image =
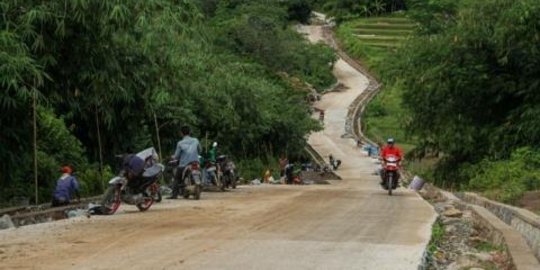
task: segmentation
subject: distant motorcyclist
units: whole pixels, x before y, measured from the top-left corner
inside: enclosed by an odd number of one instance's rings
[[[201,146],[198,139],[191,137],[191,130],[189,126],[183,126],[180,133],[183,138],[177,144],[175,152],[170,158],[179,160],[179,163],[177,171],[177,175],[175,175],[172,187],[173,191],[171,197],[168,199],[176,199],[180,193],[180,189],[184,188],[183,178],[183,174],[185,169],[190,163],[199,161],[199,154],[201,151]]]
[[[54,191],[51,205],[52,207],[68,205],[73,195],[77,196],[77,200],[80,200],[79,189],[79,184],[76,178],[72,174],[73,171],[71,167],[67,166],[63,166],[61,170],[62,171],[62,175],[57,181],[56,187]]]
[[[401,163],[403,156],[401,149],[399,147],[395,146],[395,142],[394,138],[388,138],[387,140],[387,144],[381,151],[380,155],[382,162],[382,167],[380,175],[381,177],[381,184],[383,184],[385,177],[385,171],[384,169],[385,165],[385,161],[388,156],[396,156]],[[399,173],[397,174],[398,178],[398,179],[395,180],[399,180]]]

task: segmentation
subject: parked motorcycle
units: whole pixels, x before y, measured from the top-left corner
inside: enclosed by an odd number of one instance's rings
[[[387,189],[388,191],[388,195],[392,196],[392,191],[397,188],[398,184],[399,176],[399,164],[400,160],[397,156],[391,155],[384,157],[383,170],[383,188]]]
[[[225,186],[222,176],[222,172],[221,167],[219,163],[212,162],[210,161],[205,161],[206,165],[205,167],[207,180],[209,180],[211,185],[214,185],[219,188],[220,191],[224,191],[226,187]]]
[[[222,155],[217,158],[218,167],[221,169],[222,184],[223,183],[224,188],[231,188],[235,189],[237,184],[236,168],[234,162],[229,159],[226,155]]]
[[[141,175],[131,180],[127,179],[125,170],[121,170],[120,174],[109,181],[109,186],[103,196],[101,203],[101,213],[111,215],[115,213],[123,201],[123,203],[134,205],[141,211],[147,211],[160,196],[159,191],[158,180],[164,169],[163,165],[157,162],[157,157],[153,148],[149,148],[135,155],[144,160],[145,164],[145,168]]]
[[[199,200],[202,190],[202,179],[201,174],[200,165],[198,161],[193,162],[187,165],[181,173],[177,171],[180,168],[178,167],[179,161],[177,160],[170,160],[167,165],[173,170],[173,177],[183,177],[179,181],[184,184],[181,187],[180,193],[186,200],[192,195],[195,200]]]

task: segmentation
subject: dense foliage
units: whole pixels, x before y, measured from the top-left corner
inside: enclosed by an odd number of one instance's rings
[[[119,1],[91,0],[68,1],[6,0],[0,3],[0,105],[4,112],[0,117],[3,130],[0,134],[0,201],[7,201],[13,196],[28,196],[32,189],[32,96],[37,95],[39,183],[43,199],[47,199],[61,164],[72,164],[78,172],[86,193],[100,192],[101,184],[96,163],[102,153],[106,164],[114,168],[114,154],[134,151],[150,146],[162,147],[164,157],[172,152],[181,124],[194,126],[196,136],[219,141],[223,151],[243,159],[266,157],[282,152],[297,153],[303,148],[306,134],[318,128],[318,123],[309,118],[307,105],[304,101],[307,87],[298,81],[306,81],[319,90],[333,83],[331,70],[335,57],[330,49],[311,45],[289,27],[288,20],[305,20],[305,7],[301,1],[227,0],[182,1],[178,0]]]
[[[443,158],[437,167],[436,179],[455,184],[472,178],[471,187],[481,190],[495,185],[500,189],[506,188],[501,181],[525,181],[527,171],[538,170],[538,164],[527,167],[523,167],[522,151],[515,152],[522,147],[530,147],[531,155],[538,151],[540,120],[540,66],[538,62],[540,51],[540,2],[533,0],[488,0],[484,1],[462,0],[458,1],[416,1],[415,17],[422,25],[422,31],[403,48],[394,62],[388,77],[399,78],[404,85],[404,104],[411,114],[407,126],[420,140],[417,153],[421,156],[428,154],[438,154]],[[463,171],[469,171],[486,171],[478,177]],[[511,200],[516,198],[515,194],[502,199]],[[513,180],[500,176],[512,174]],[[481,182],[481,177],[490,183]]]

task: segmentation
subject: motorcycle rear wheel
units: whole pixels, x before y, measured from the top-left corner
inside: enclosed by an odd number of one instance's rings
[[[184,189],[183,193],[182,191],[182,195],[184,199],[188,199],[190,195],[190,193],[187,189]]]
[[[150,187],[150,191],[152,192],[152,196],[154,200],[154,202],[158,203],[162,201],[162,195],[160,191],[159,185],[156,183]]]
[[[215,176],[216,183],[220,191],[225,191],[226,186],[226,182],[224,180],[222,176]]]
[[[195,200],[199,200],[200,199],[201,191],[202,187],[200,185],[196,184],[194,188],[194,193],[193,195]]]
[[[154,184],[147,188],[146,191],[147,194],[150,194],[150,196],[146,197],[143,203],[140,203],[135,206],[142,212],[146,211],[147,210],[151,207],[155,200],[154,197],[158,191],[158,190]]]
[[[153,197],[147,197],[149,198],[145,198],[145,202],[144,203],[140,203],[136,205],[137,208],[142,212],[143,212],[149,209],[154,202],[154,201]]]
[[[237,180],[235,175],[232,171],[229,176],[231,185],[233,189],[236,189],[237,185]]]
[[[193,182],[191,178],[191,174],[188,170],[184,176],[183,180],[184,186],[182,189],[182,195],[184,199],[189,199],[189,198],[191,194],[191,187],[193,184]]]

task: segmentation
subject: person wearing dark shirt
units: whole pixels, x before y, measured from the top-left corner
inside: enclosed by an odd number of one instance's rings
[[[62,169],[62,175],[57,181],[56,187],[53,194],[52,207],[60,206],[64,206],[69,204],[73,195],[75,195],[79,201],[80,200],[79,189],[79,185],[77,180],[72,174],[72,169],[68,166],[64,166]]]
[[[124,175],[128,181],[128,187],[130,187],[132,192],[135,193],[141,192],[138,189],[142,182],[142,175],[145,169],[145,160],[134,154],[129,154],[124,157],[123,163],[123,167]]]

